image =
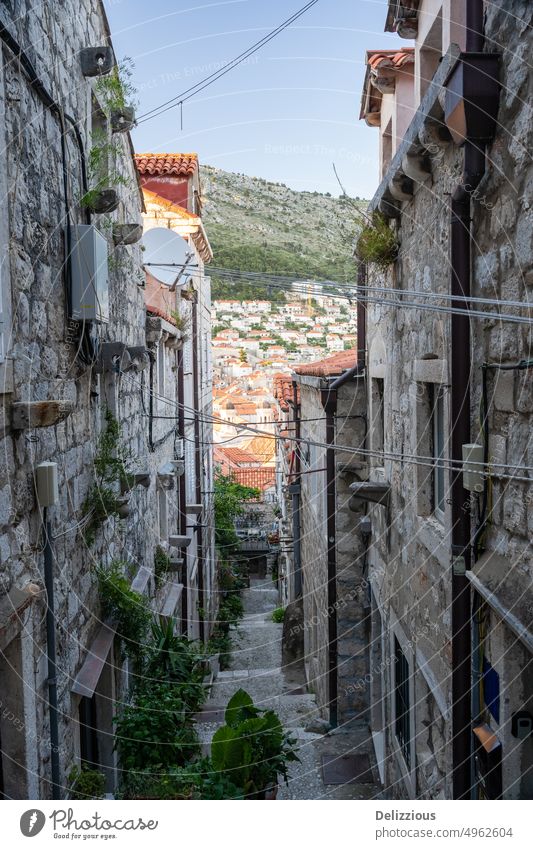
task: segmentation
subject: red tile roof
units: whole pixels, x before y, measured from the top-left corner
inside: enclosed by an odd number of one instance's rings
[[[138,171],[143,176],[192,176],[198,168],[198,158],[196,153],[144,153],[135,155],[135,159]]]
[[[238,447],[233,447],[217,446],[217,452],[219,455],[223,455],[231,462],[237,464],[259,464],[261,461],[254,455]]]
[[[361,102],[360,119],[364,119],[371,126],[379,126],[382,97],[382,93],[374,86],[373,81],[382,72],[390,71],[390,75],[394,76],[395,72],[401,72],[406,66],[414,64],[414,48],[406,47],[397,50],[370,50],[366,52],[366,70]]]
[[[242,468],[236,470],[232,473],[236,481],[241,485],[256,488],[262,490],[268,489],[275,484],[275,468]]]
[[[291,376],[283,373],[278,373],[273,376],[274,387],[273,392],[274,396],[279,403],[281,409],[285,412],[289,409],[289,403],[293,403],[294,396]]]
[[[403,67],[406,65],[414,63],[414,48],[403,47],[399,51],[393,50],[375,50],[367,51],[366,57],[367,63],[374,71],[379,67],[389,67],[396,69]]]
[[[356,364],[357,352],[355,348],[347,351],[343,351],[319,361],[303,365],[295,368],[295,373],[301,375],[321,377],[330,377],[340,375],[345,371],[351,368]]]

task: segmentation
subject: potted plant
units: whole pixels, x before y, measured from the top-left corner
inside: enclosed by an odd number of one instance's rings
[[[83,764],[81,768],[74,766],[71,770],[68,776],[69,796],[71,800],[88,800],[86,799],[98,800],[103,798],[105,791],[105,778],[104,774]]]
[[[124,105],[123,107],[112,110],[111,115],[111,128],[113,133],[122,133],[130,131],[135,126],[135,110],[133,106]]]
[[[89,155],[87,168],[90,188],[81,198],[81,204],[93,214],[105,214],[113,212],[118,208],[120,200],[118,192],[114,187],[121,185],[128,186],[130,182],[118,169],[118,165],[123,161],[123,152],[120,143],[109,142],[105,132],[100,130],[91,134],[92,145]]]
[[[82,205],[89,211],[94,214],[105,214],[113,212],[118,208],[120,201],[117,191],[115,189],[107,187],[95,187],[87,192],[82,199]]]
[[[142,225],[135,222],[121,224],[113,223],[112,230],[113,241],[115,246],[122,245],[130,245],[136,243],[142,238],[143,230]]]
[[[217,730],[212,740],[211,755],[213,766],[218,772],[225,773],[240,788],[247,799],[271,800],[276,798],[279,776],[288,781],[288,764],[298,760],[294,747],[296,740],[285,733],[278,716],[271,710],[261,710],[256,707],[248,693],[240,689],[234,695],[227,705],[225,716],[226,724]]]
[[[131,81],[133,70],[133,63],[129,57],[125,57],[108,75],[99,79],[95,85],[95,89],[100,98],[101,104],[110,122],[112,133],[125,133],[132,129],[135,124],[135,110],[134,99],[136,91]]]

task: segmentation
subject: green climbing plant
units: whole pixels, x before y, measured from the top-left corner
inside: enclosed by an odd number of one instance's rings
[[[91,134],[91,147],[88,158],[87,173],[90,188],[81,198],[81,205],[86,208],[93,208],[101,192],[107,189],[119,186],[131,186],[131,179],[126,177],[121,167],[124,163],[124,153],[122,143],[118,141],[110,141],[106,133],[102,130],[97,130]]]
[[[137,99],[137,90],[132,81],[134,69],[134,63],[131,57],[125,56],[113,69],[110,73],[97,79],[94,88],[100,103],[108,118],[113,111],[119,111],[127,107],[135,107]]]
[[[97,452],[94,461],[94,467],[96,479],[89,491],[81,507],[82,517],[87,520],[83,523],[83,534],[86,544],[90,546],[94,543],[97,530],[111,516],[119,517],[123,505],[116,487],[126,490],[132,487],[134,480],[133,475],[127,470],[128,456],[121,444],[120,426],[110,411],[106,409],[105,418],[105,425],[99,440]]]
[[[131,571],[128,564],[121,561],[113,561],[109,567],[99,567],[97,571],[98,585],[103,617],[116,623],[116,633],[122,641],[125,655],[134,661],[138,667],[142,665],[146,649],[146,638],[152,617],[146,597],[132,589],[127,572]]]

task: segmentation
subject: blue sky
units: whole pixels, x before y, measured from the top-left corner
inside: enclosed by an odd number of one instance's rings
[[[403,42],[383,31],[386,9],[386,0],[322,0],[260,52],[185,105],[181,131],[179,109],[138,126],[133,135],[136,151],[197,151],[203,163],[284,183],[297,190],[340,191],[331,167],[334,161],[349,194],[370,198],[377,185],[378,132],[358,120],[366,48],[392,47]],[[130,56],[135,63],[134,82],[139,92],[138,115],[181,93],[256,42],[304,4],[302,0],[166,0],[105,0],[117,57]]]

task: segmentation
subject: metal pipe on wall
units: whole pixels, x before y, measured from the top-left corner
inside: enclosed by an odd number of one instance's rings
[[[295,429],[295,475],[292,484],[298,486],[298,490],[292,493],[293,540],[294,548],[293,554],[294,570],[294,598],[298,598],[302,596],[303,588],[301,557],[301,472],[300,439],[301,433],[300,410],[300,406],[298,402],[298,384],[293,380],[293,405]]]
[[[485,147],[467,138],[464,147],[464,160],[462,180],[453,193],[451,204],[450,242],[452,313],[451,324],[451,378],[450,451],[455,470],[451,471],[450,480],[452,532],[451,608],[452,630],[452,723],[453,794],[455,799],[469,799],[472,794],[472,669],[471,601],[470,584],[465,572],[470,569],[471,551],[471,525],[470,506],[463,487],[462,472],[462,445],[471,442],[470,411],[471,355],[470,318],[455,311],[471,295],[471,276],[472,256],[471,209],[472,195],[485,173]],[[481,52],[484,44],[483,27],[483,0],[467,0],[466,9],[467,36],[466,41],[466,52]]]
[[[183,347],[178,352],[178,375],[177,384],[178,406],[178,430],[181,437],[184,441],[185,435],[184,379],[184,360]],[[182,583],[184,587],[182,594],[182,630],[187,632],[188,614],[188,580],[187,548],[180,549],[183,561],[182,572]],[[186,494],[186,472],[179,477],[179,534],[186,537],[187,531]]]
[[[61,799],[59,751],[58,707],[57,696],[57,672],[54,588],[52,534],[51,525],[48,516],[48,508],[44,506],[43,511],[44,549],[44,577],[47,599],[46,622],[47,648],[49,714],[50,730],[50,753],[52,788],[52,799]]]
[[[199,376],[199,369],[198,310],[198,298],[196,292],[192,304],[193,389],[194,427],[196,449],[195,454],[195,484],[196,502],[202,505],[202,464],[203,448],[200,431],[200,414],[199,401],[200,397]],[[197,538],[197,555],[198,565],[197,569],[198,581],[198,609],[196,613],[199,623],[199,637],[202,642],[205,637],[205,628],[204,617],[205,605],[203,539],[203,531],[201,519],[197,518],[196,530]]]

